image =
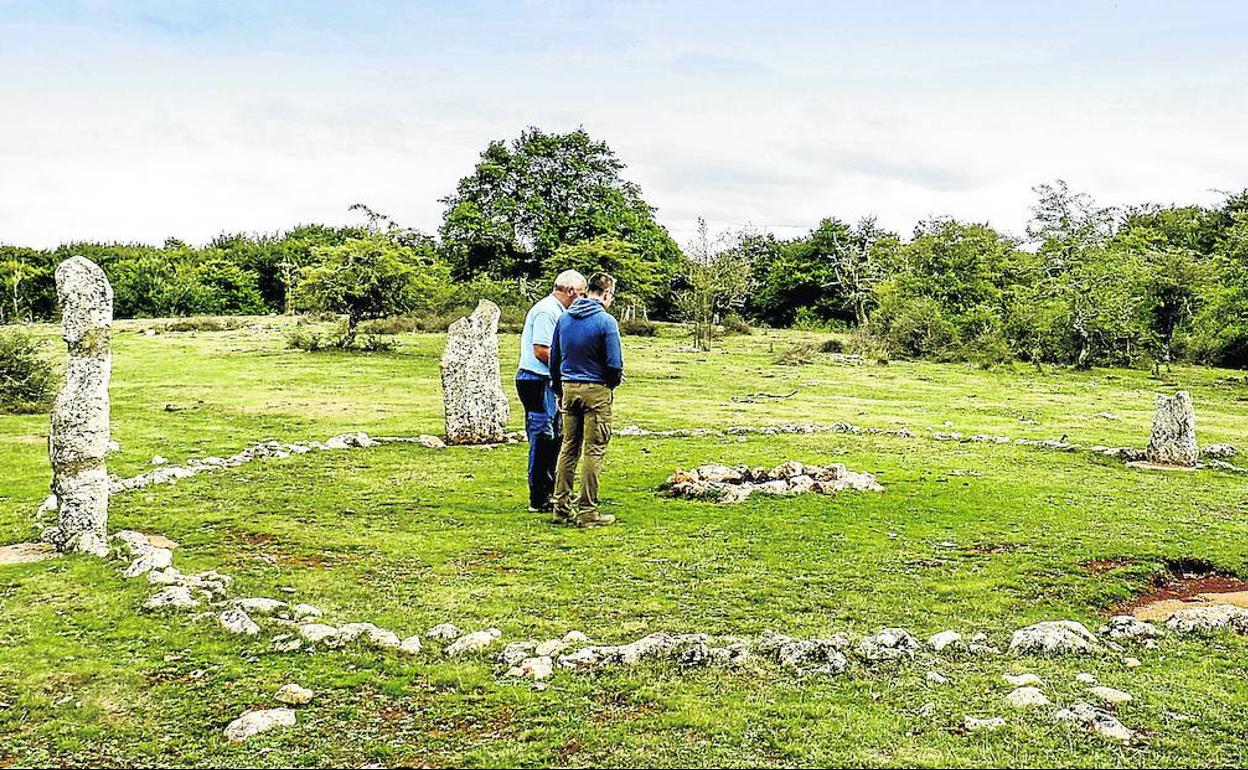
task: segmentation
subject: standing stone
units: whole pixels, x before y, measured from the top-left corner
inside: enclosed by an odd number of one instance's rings
[[[53,473],[51,490],[58,503],[58,524],[45,532],[43,537],[64,551],[75,550],[107,555],[106,531],[109,483],[105,462],[109,444],[109,383],[111,364],[109,346],[113,309],[113,292],[103,272],[96,264],[78,255],[61,262],[54,273],[62,313],[63,337],[69,349],[65,383],[55,399],[50,423],[49,454]]]
[[[456,321],[449,327],[446,345],[441,361],[441,368],[447,440],[452,444],[500,443],[505,439],[505,429],[509,414],[509,405],[501,384],[497,334],[500,311],[496,304],[482,299],[472,314]]]
[[[1185,391],[1179,391],[1172,397],[1158,395],[1156,412],[1149,443],[1146,450],[1146,460],[1153,464],[1192,467],[1197,465],[1199,454],[1195,432],[1195,416],[1190,394]]]

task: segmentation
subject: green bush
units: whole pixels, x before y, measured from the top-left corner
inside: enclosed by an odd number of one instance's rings
[[[47,410],[54,396],[57,380],[53,365],[42,354],[43,342],[26,333],[18,331],[0,331],[0,411],[12,413],[29,413]]]
[[[297,329],[288,335],[287,344],[288,348],[311,352],[315,352],[332,347],[332,342],[318,332],[306,329]]]
[[[747,321],[738,313],[733,312],[726,315],[722,321],[722,327],[725,335],[751,335],[753,330]]]
[[[845,345],[841,338],[834,337],[826,340],[819,345],[819,351],[823,353],[832,353],[839,354],[845,352]]]
[[[893,294],[871,316],[872,332],[886,344],[889,350],[908,357],[945,357],[957,340],[955,327],[944,316],[939,303],[929,297],[913,297]]]
[[[656,324],[646,319],[636,318],[625,320],[619,323],[621,334],[630,336],[647,337],[653,337],[657,336],[658,328]]]

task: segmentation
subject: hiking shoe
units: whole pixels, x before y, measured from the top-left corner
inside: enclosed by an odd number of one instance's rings
[[[576,523],[576,518],[571,511],[559,511],[558,509],[554,509],[552,522],[556,524],[565,525],[571,525]]]
[[[553,510],[553,505],[546,505],[538,507],[530,505],[527,510],[531,513],[552,513],[554,509]]]
[[[576,526],[582,528],[591,528],[607,526],[613,524],[617,518],[614,515],[593,513],[595,514],[585,514],[578,516],[575,522]]]

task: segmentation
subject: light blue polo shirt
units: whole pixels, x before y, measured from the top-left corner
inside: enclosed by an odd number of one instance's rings
[[[567,311],[554,295],[548,295],[533,306],[527,314],[521,340],[519,369],[550,378],[549,367],[535,356],[533,350],[534,345],[550,346],[557,320]]]

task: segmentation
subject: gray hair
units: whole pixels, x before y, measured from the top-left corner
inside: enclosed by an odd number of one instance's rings
[[[572,291],[585,291],[588,284],[586,279],[579,271],[573,270],[565,270],[556,277],[554,287],[557,290]]]

